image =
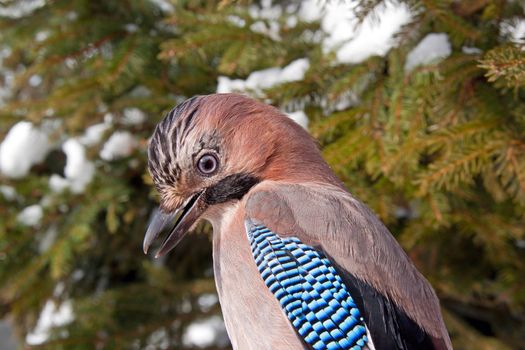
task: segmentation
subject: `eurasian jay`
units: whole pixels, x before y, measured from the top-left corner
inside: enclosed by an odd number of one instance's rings
[[[368,208],[349,193],[324,160],[313,138],[300,126],[273,107],[238,94],[216,94],[194,97],[178,105],[158,124],[150,141],[148,167],[161,200],[161,209],[149,226],[144,239],[144,253],[163,230],[171,230],[156,256],[167,254],[199,219],[207,219],[213,226],[213,256],[215,280],[227,330],[234,349],[452,349],[451,342],[442,318],[438,298],[429,283],[417,270],[390,232]]]

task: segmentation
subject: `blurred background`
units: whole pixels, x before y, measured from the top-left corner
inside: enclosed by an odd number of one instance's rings
[[[0,349],[230,349],[213,283],[210,227],[204,223],[166,258],[156,260],[142,253],[141,244],[147,223],[158,204],[146,167],[146,145],[156,123],[178,103],[193,95],[237,91],[273,104],[309,130],[318,139],[325,157],[353,194],[369,205],[383,220],[438,293],[455,349],[525,349],[525,3],[520,0],[292,1],[60,0],[0,0]]]

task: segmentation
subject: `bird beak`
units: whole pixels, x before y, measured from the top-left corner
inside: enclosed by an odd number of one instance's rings
[[[143,247],[144,253],[147,253],[151,244],[159,235],[163,231],[173,223],[177,217],[176,222],[170,233],[155,256],[157,258],[164,255],[174,248],[182,239],[187,232],[200,217],[207,207],[207,205],[203,198],[203,191],[192,196],[180,207],[171,213],[158,212],[153,219],[148,228],[143,243]]]

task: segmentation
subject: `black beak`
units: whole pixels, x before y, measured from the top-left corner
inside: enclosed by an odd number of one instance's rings
[[[149,226],[145,235],[143,246],[144,253],[147,253],[151,244],[159,235],[163,231],[171,225],[179,213],[180,213],[176,222],[170,233],[155,256],[157,258],[164,255],[174,248],[182,239],[195,222],[196,222],[208,206],[203,199],[204,190],[189,198],[186,203],[170,214],[159,211],[155,216]]]

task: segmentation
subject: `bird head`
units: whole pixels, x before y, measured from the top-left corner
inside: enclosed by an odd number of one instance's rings
[[[216,94],[194,97],[178,105],[158,124],[150,141],[148,152],[148,168],[156,188],[160,195],[160,209],[148,227],[144,241],[144,253],[148,251],[150,244],[166,229],[173,227],[156,255],[161,256],[173,249],[191,227],[200,219],[220,216],[226,206],[242,199],[258,182],[266,180],[294,182],[315,181],[339,183],[324,161],[313,138],[302,128],[275,108],[238,94]]]

